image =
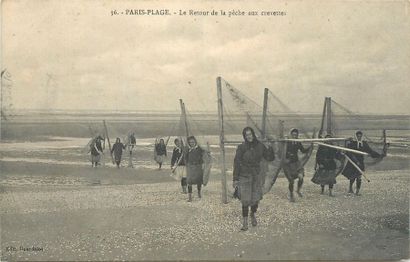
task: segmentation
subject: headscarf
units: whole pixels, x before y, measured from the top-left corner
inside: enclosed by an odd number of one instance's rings
[[[363,146],[363,136],[363,132],[359,130],[359,132],[358,130],[355,134],[355,136],[357,144],[357,148],[359,148]],[[359,140],[357,136],[359,134],[361,134],[362,136],[361,140]]]
[[[245,127],[242,132],[243,138],[244,138],[245,144],[250,145],[255,144],[257,143],[257,139],[254,131],[251,127],[247,126],[249,127]],[[251,133],[253,137],[253,141],[251,142],[249,142],[246,138],[246,133],[248,130],[252,132]]]
[[[198,143],[195,137],[193,136],[189,136],[187,139],[189,148],[189,152],[190,151],[197,148],[198,147]],[[189,143],[190,140],[194,140],[196,145],[193,147],[191,147],[191,145]]]

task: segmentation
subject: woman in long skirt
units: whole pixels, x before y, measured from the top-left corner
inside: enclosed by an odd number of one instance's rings
[[[316,158],[315,173],[311,181],[316,184],[321,185],[321,194],[324,194],[325,185],[328,185],[329,189],[329,196],[334,196],[332,192],[334,184],[336,184],[336,163],[335,159],[340,158],[340,153],[336,149],[324,146],[319,146],[317,151]],[[326,137],[327,139],[332,137],[329,133]],[[327,144],[332,144],[331,142],[327,142]]]
[[[372,158],[381,158],[385,156],[385,151],[382,155],[372,150],[366,141],[363,140],[363,135],[362,131],[357,131],[355,134],[355,140],[350,141],[347,145],[347,149],[348,148],[368,153]],[[350,180],[349,190],[348,193],[353,193],[353,185],[356,180],[356,190],[355,195],[360,196],[359,192],[361,187],[362,179],[361,180],[362,174],[354,165],[349,162],[348,161],[342,173],[346,178]],[[350,158],[361,170],[361,171],[365,171],[364,156],[362,155],[349,152],[346,152],[346,156]]]
[[[120,138],[117,138],[116,141],[111,150],[111,154],[114,154],[115,164],[116,162],[117,168],[120,168],[120,166],[123,150],[125,150],[126,147],[125,146],[122,142],[121,144]]]
[[[159,143],[155,144],[155,154],[154,158],[155,160],[158,164],[160,170],[162,167],[162,165],[167,155],[167,151],[166,146],[164,140],[165,139],[161,139],[160,138]]]
[[[184,157],[182,141],[181,142],[178,138],[174,140],[175,146],[173,150],[173,152],[171,160],[171,167],[172,171],[178,179],[180,179],[182,190],[182,191],[185,195],[187,192],[187,185],[186,170]]]
[[[92,166],[96,168],[101,160],[101,156],[103,153],[102,142],[100,142],[104,139],[100,136],[99,136],[94,139],[90,146]]]
[[[251,207],[251,220],[252,226],[256,226],[257,224],[256,214],[259,202],[262,198],[263,193],[262,188],[264,183],[260,165],[263,158],[269,161],[273,161],[275,157],[273,149],[270,145],[267,147],[257,140],[254,131],[251,127],[244,128],[242,134],[245,141],[237,147],[234,163],[233,176],[233,187],[238,189],[242,205],[242,209],[243,225],[241,230],[246,231],[248,228],[248,221],[249,207]]]
[[[186,154],[186,158],[185,160],[187,171],[188,198],[188,202],[192,202],[192,185],[197,185],[198,194],[198,198],[201,198],[201,189],[203,182],[203,155],[205,152],[198,144],[196,139],[193,135],[187,138],[188,142],[189,148]]]

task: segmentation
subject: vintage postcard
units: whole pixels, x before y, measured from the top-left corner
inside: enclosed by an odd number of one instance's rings
[[[183,0],[72,0],[2,0],[1,5],[1,122],[0,145],[0,261],[120,261],[279,260],[409,260],[410,80],[410,1],[279,0],[275,1],[213,0],[205,1]]]

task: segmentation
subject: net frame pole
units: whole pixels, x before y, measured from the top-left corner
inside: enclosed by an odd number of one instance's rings
[[[217,92],[218,114],[219,130],[220,134],[219,138],[220,152],[221,177],[222,195],[221,194],[222,203],[226,204],[228,203],[227,198],[227,181],[226,174],[225,157],[224,136],[224,122],[222,92],[222,86],[221,82],[222,80],[220,76],[216,78],[217,88]]]
[[[326,119],[327,123],[326,127],[327,125],[327,134],[332,134],[332,126],[331,109],[331,97],[326,97],[327,104],[326,106],[326,110],[327,117]]]
[[[111,153],[112,148],[111,145],[108,133],[108,130],[106,125],[106,121],[104,119],[103,122],[105,133],[107,140],[109,148],[109,151],[113,165],[115,162],[113,156]]]
[[[189,137],[189,130],[187,120],[186,114],[185,105],[182,99],[179,99],[180,103],[181,113],[183,118],[185,129],[186,137]]]
[[[326,116],[326,109],[327,101],[327,97],[325,97],[325,99],[323,109],[321,123],[320,131],[319,132],[319,136],[322,136],[323,135],[324,127],[325,120]]]
[[[261,135],[262,137],[260,138],[265,139],[266,137],[266,119],[267,115],[268,99],[268,95],[269,89],[267,88],[265,88],[264,91],[263,109],[262,115],[261,132],[262,130]]]

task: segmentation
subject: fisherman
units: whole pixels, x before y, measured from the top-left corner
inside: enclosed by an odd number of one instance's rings
[[[175,173],[177,178],[180,179],[182,190],[182,191],[185,195],[187,192],[187,182],[186,171],[184,155],[183,150],[183,144],[181,140],[177,138],[174,141],[175,145],[171,159],[171,168],[173,173]]]
[[[299,160],[298,151],[305,153],[309,152],[310,148],[304,148],[300,142],[296,141],[287,141],[286,144],[286,151],[284,163],[283,168],[285,175],[289,182],[289,198],[290,202],[295,202],[293,191],[294,191],[294,180],[298,179],[297,189],[297,193],[299,197],[303,197],[301,190],[303,184],[304,178],[304,168]],[[298,139],[299,133],[299,129],[293,128],[290,133],[292,139]]]
[[[320,145],[318,148],[316,155],[315,174],[311,180],[312,182],[321,186],[321,194],[324,194],[325,185],[328,185],[329,189],[329,196],[333,197],[334,196],[332,192],[333,188],[336,183],[336,163],[335,159],[340,159],[341,157],[340,152],[333,148],[328,147]],[[331,138],[332,136],[331,134],[327,134],[324,138]],[[333,144],[330,140],[324,143],[331,145]]]
[[[103,155],[102,141],[103,139],[100,135],[98,136],[97,136],[91,144],[90,146],[91,156],[92,167],[97,167],[99,164],[101,159],[101,155]]]
[[[234,159],[233,178],[233,186],[238,193],[242,204],[242,210],[243,224],[241,230],[245,232],[248,228],[248,221],[249,207],[251,207],[251,222],[252,226],[257,226],[257,220],[255,214],[257,210],[259,202],[262,198],[263,175],[260,166],[262,159],[269,161],[273,161],[275,157],[273,149],[271,145],[267,147],[257,140],[254,131],[251,127],[244,127],[242,134],[245,141],[237,147],[236,154]]]
[[[164,141],[165,140],[161,138],[158,143],[155,144],[155,160],[158,164],[159,165],[159,169],[161,169],[166,156],[167,156],[167,151],[166,146]]]
[[[203,155],[205,152],[198,144],[196,139],[193,135],[187,138],[189,147],[186,153],[185,160],[187,171],[188,198],[188,202],[192,202],[192,185],[197,185],[198,194],[198,198],[201,198],[201,189],[203,182],[203,174],[204,176],[203,169]]]
[[[362,181],[361,177],[364,170],[365,172],[364,156],[360,154],[356,154],[352,152],[346,152],[346,156],[348,157],[359,167],[362,172],[359,171],[353,164],[348,161],[342,173],[344,176],[350,180],[349,190],[348,193],[353,193],[353,185],[356,180],[356,190],[355,194],[360,197],[360,190]],[[385,156],[372,150],[366,141],[363,140],[363,132],[358,130],[355,134],[355,139],[351,139],[351,141],[347,144],[347,148],[348,148],[368,153],[372,158],[380,158]]]
[[[120,168],[121,159],[123,151],[126,148],[124,144],[120,142],[122,141],[117,136],[116,141],[111,150],[111,154],[114,154],[115,164],[116,162],[117,168]]]

